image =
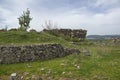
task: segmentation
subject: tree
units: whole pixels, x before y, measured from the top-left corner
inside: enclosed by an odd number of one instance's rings
[[[29,23],[30,25],[30,21],[33,19],[30,17],[30,12],[28,8],[26,12],[24,11],[23,10],[23,14],[18,18],[20,27],[19,29],[22,31],[27,31],[28,28],[30,28]]]
[[[50,20],[46,21],[45,21],[44,25],[42,25],[43,28],[47,30],[57,29],[58,27],[57,23],[54,23]]]

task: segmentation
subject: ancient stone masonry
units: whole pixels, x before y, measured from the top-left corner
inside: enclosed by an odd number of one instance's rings
[[[72,38],[78,37],[76,38],[79,38],[79,40],[84,40],[85,39],[87,34],[87,30],[83,30],[82,29],[78,30],[73,30],[72,32],[72,36],[71,34]]]
[[[63,57],[67,55],[77,53],[77,54],[81,52],[80,51],[76,49],[72,49],[64,48],[59,44],[44,44],[40,45],[36,45],[22,46],[0,46],[0,61],[1,65],[3,63],[7,64],[11,63],[26,62],[32,61],[43,60],[47,60],[59,57]]]
[[[63,37],[68,37],[69,36],[72,41],[74,38],[78,38],[79,42],[80,41],[85,39],[87,34],[87,30],[77,29],[74,30],[70,29],[55,29],[47,30],[45,29],[42,31],[46,32],[54,34],[52,33],[56,34],[54,33],[59,34],[63,34],[65,36]]]

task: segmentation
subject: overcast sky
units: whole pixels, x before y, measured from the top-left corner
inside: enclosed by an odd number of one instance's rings
[[[40,26],[47,20],[50,20],[56,24],[57,24],[59,28],[63,28],[78,29],[84,29],[88,30],[88,34],[98,34],[102,35],[111,34],[120,34],[120,0],[0,0],[0,28],[5,28],[5,25],[8,25],[8,28],[16,28],[19,26],[17,17],[18,18],[28,7],[31,12],[31,17],[33,17],[33,19],[31,22],[30,26],[38,31],[44,29]]]

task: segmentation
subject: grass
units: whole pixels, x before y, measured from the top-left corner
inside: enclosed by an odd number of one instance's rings
[[[10,74],[15,72],[20,74],[23,75],[26,73],[30,73],[26,76],[36,75],[48,77],[48,76],[52,77],[57,80],[62,77],[63,78],[76,78],[81,79],[100,80],[119,80],[120,78],[120,63],[119,59],[120,61],[119,55],[120,57],[120,50],[119,52],[120,47],[116,48],[112,47],[104,47],[104,49],[103,49],[100,47],[90,47],[91,53],[92,55],[90,57],[80,54],[76,56],[77,55],[70,55],[66,57],[62,58],[59,58],[47,61],[43,61],[29,62],[25,63],[9,64],[0,64],[0,77],[7,79],[10,75]],[[44,68],[44,70],[43,71],[39,70],[41,69]],[[29,64],[32,67],[28,67]],[[48,72],[51,71],[50,73]],[[45,76],[46,74],[47,76]]]
[[[67,46],[74,47],[74,45],[72,45],[67,41],[60,37],[58,37],[51,35],[47,33],[41,32],[21,32],[13,31],[10,31],[6,32],[0,32],[0,44],[3,45],[24,45],[39,44],[44,44],[51,43],[49,44],[53,43],[57,43],[67,47]]]
[[[80,49],[86,47],[88,47],[91,53],[91,56],[84,56],[82,53],[78,55],[71,55],[61,58],[57,58],[52,60],[42,61],[29,62],[13,64],[0,64],[0,78],[2,78],[4,80],[8,80],[9,77],[11,73],[19,73],[17,74],[26,76],[26,79],[34,75],[42,77],[44,77],[45,80],[49,80],[48,77],[54,78],[54,80],[58,80],[60,79],[65,80],[66,77],[69,80],[73,79],[84,80],[120,80],[120,46],[117,47],[113,46],[102,46],[88,45],[90,46],[83,44],[85,45],[78,44],[80,45],[75,45],[71,44],[65,40],[61,38],[57,37],[44,33],[17,33],[9,32],[7,33],[0,33],[0,43],[5,45],[6,43],[8,44],[12,43],[17,44],[26,44],[24,41],[28,41],[27,45],[28,44],[32,44],[51,43],[61,43],[63,46],[68,47],[74,47]],[[25,35],[27,36],[25,40],[23,41],[21,41],[23,38],[19,37]],[[9,34],[9,40],[6,40],[7,38]],[[47,40],[43,40],[45,39],[49,39],[49,41]],[[38,38],[40,39],[35,39]],[[16,36],[17,34],[17,38]],[[3,38],[4,36],[4,40]],[[12,40],[13,38],[13,42]],[[19,41],[17,41],[18,39]]]
[[[0,43],[3,44],[1,43],[6,44],[8,43],[9,44],[13,43],[16,44],[14,43],[19,44],[19,43],[22,44],[30,44],[41,43],[48,42],[48,40],[50,44],[51,43],[59,39],[54,36],[50,35],[46,33],[42,33],[41,31],[41,33],[31,32],[1,32],[0,35]]]

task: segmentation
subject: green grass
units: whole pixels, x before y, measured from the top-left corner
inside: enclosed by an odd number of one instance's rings
[[[8,80],[9,77],[11,73],[18,73],[19,75],[23,75],[27,77],[31,77],[33,75],[44,77],[45,77],[45,80],[49,80],[48,77],[51,77],[55,79],[53,80],[58,80],[61,78],[63,80],[66,78],[72,79],[85,80],[120,80],[120,46],[117,47],[113,46],[100,46],[90,45],[82,44],[84,45],[78,44],[80,45],[75,45],[71,44],[65,40],[61,38],[50,35],[46,33],[29,33],[23,32],[25,33],[12,32],[9,32],[5,33],[0,33],[0,44],[6,45],[7,44],[11,44],[11,43],[19,45],[24,44],[24,45],[31,44],[51,43],[61,43],[63,46],[68,47],[76,48],[80,49],[86,47],[88,47],[91,53],[91,56],[84,56],[82,53],[78,55],[71,55],[61,58],[57,58],[52,60],[42,61],[29,62],[13,64],[0,64],[0,78],[2,78],[4,80]],[[30,66],[32,67],[28,67],[28,65]],[[22,39],[25,38],[26,36],[26,39]],[[40,70],[43,69],[44,67],[44,70]]]
[[[47,61],[43,61],[29,62],[25,63],[9,64],[0,64],[0,77],[5,78],[7,79],[10,75],[10,74],[15,72],[20,74],[22,75],[26,73],[30,73],[27,75],[30,77],[32,75],[37,75],[42,76],[47,75],[47,77],[50,76],[55,77],[53,78],[57,80],[62,77],[63,78],[76,78],[81,79],[100,80],[119,80],[120,78],[120,61],[119,55],[120,57],[120,47],[103,47],[105,48],[98,47],[94,47],[94,46],[89,48],[91,52],[91,56],[90,57],[82,55],[83,54],[75,55],[70,55],[66,57],[62,58],[59,58]],[[42,71],[39,70],[42,68],[44,68],[44,70]],[[27,67],[28,63],[31,67]],[[50,69],[51,71],[51,73],[47,73],[49,72]],[[81,68],[77,68],[78,65]]]
[[[22,44],[26,44],[29,43],[27,44],[41,43],[47,42],[51,43],[59,39],[54,36],[50,35],[46,33],[42,33],[41,31],[41,33],[31,32],[0,32],[0,43],[6,44],[6,43],[10,44],[12,43],[16,44],[14,43],[18,44],[16,43],[20,44],[18,43]]]
[[[19,32],[15,31],[11,32],[13,31],[9,31],[7,32],[0,32],[0,44],[3,45],[25,45],[38,44],[42,44],[53,43],[57,43],[67,47],[67,46],[74,47],[74,45],[71,45],[70,42],[67,41],[60,37],[58,37],[51,35],[47,33],[41,32]]]

